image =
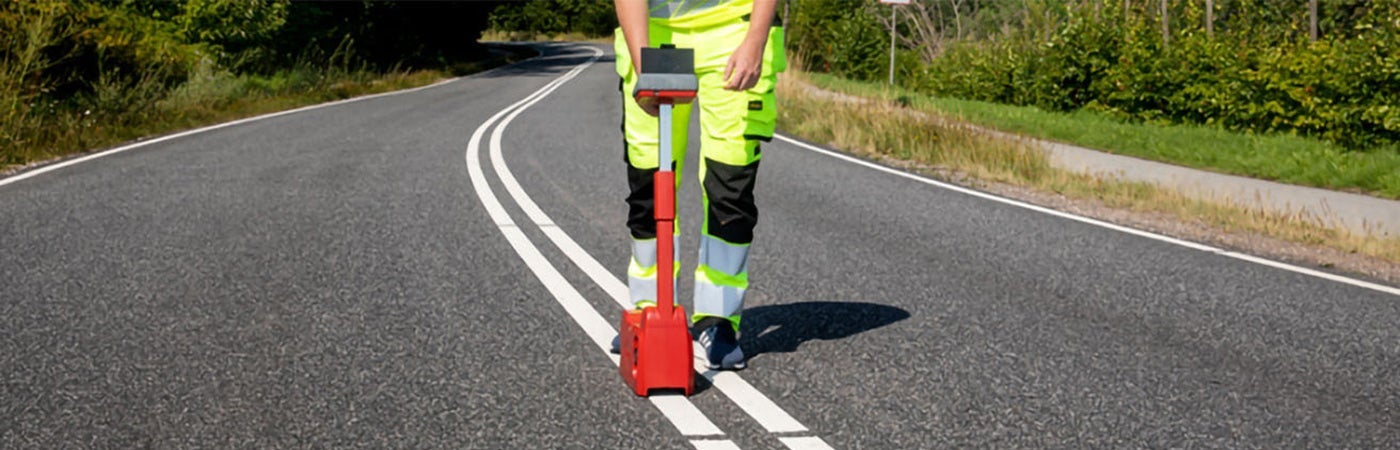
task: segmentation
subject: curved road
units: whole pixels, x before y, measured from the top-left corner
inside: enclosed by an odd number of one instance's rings
[[[555,43],[541,58],[433,87],[324,106],[173,138],[50,171],[41,169],[0,181],[0,447],[716,448],[1396,448],[1400,436],[1400,290],[1144,235],[960,191],[819,152],[812,146],[781,139],[766,146],[758,196],[762,210],[743,343],[753,356],[748,371],[703,376],[697,396],[640,399],[627,392],[602,344],[611,336],[627,252],[617,83],[604,48]],[[692,154],[681,216],[698,217]],[[698,226],[683,218],[687,262]]]

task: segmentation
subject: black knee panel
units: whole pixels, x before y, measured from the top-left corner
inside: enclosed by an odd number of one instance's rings
[[[629,209],[627,224],[632,236],[637,239],[651,239],[656,237],[656,223],[653,211],[655,206],[654,197],[654,175],[658,169],[638,169],[628,163],[627,174],[630,192],[626,199]]]
[[[728,242],[738,244],[752,243],[753,238],[753,230],[757,223],[758,213],[753,194],[759,162],[755,161],[747,166],[733,166],[705,159],[706,173],[703,185],[709,202],[707,214],[707,224],[708,234]]]

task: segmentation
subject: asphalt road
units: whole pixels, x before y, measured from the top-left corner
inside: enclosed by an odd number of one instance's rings
[[[750,268],[753,282],[742,342],[751,357],[750,369],[702,383],[688,403],[721,431],[688,435],[666,408],[631,395],[585,325],[592,313],[614,322],[618,308],[602,279],[579,268],[548,232],[563,233],[620,279],[628,256],[616,77],[609,54],[571,75],[595,54],[592,46],[556,44],[542,58],[426,89],[329,106],[179,137],[0,186],[0,448],[324,448],[777,448],[822,445],[845,448],[1400,448],[1400,295],[1229,257],[961,193],[832,157],[780,140],[765,146],[758,191],[761,217]],[[496,129],[504,165],[553,226],[542,227],[524,212],[488,155]],[[692,153],[682,194],[685,260],[692,262],[698,205]],[[504,126],[502,112],[537,92],[547,93]],[[486,197],[468,167],[478,163],[492,193]],[[565,309],[572,291],[592,308]],[[490,202],[498,200],[509,220],[491,217]],[[785,414],[799,429],[763,422]],[[482,148],[476,163],[465,156],[472,141]],[[780,410],[755,413],[756,398]]]

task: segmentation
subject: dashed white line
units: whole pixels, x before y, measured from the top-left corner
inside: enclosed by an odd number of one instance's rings
[[[1393,295],[1400,296],[1400,289],[1375,283],[1270,260],[1251,255],[1231,251],[1106,222],[1099,220],[1047,208],[978,191],[942,182],[894,169],[822,148],[782,135],[774,135],[777,139],[814,152],[919,182],[973,196],[1046,214],[1168,243],[1293,272],[1338,282]]]
[[[809,437],[786,437],[779,438],[780,442],[790,449],[795,450],[833,450],[828,444],[820,439]]]
[[[740,448],[730,440],[691,440],[690,443],[697,450],[737,450]]]

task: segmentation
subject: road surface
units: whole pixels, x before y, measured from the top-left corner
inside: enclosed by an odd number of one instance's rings
[[[750,265],[753,284],[742,329],[749,370],[705,375],[695,396],[640,399],[627,391],[602,345],[612,336],[627,255],[618,85],[607,48],[580,44],[548,44],[541,58],[427,88],[329,105],[202,131],[0,181],[0,448],[364,447],[369,448],[1396,448],[1400,435],[1400,290],[1055,214],[823,153],[816,147],[780,137],[765,147],[757,194],[762,214]],[[692,153],[682,194],[685,260],[692,265],[698,200]]]

